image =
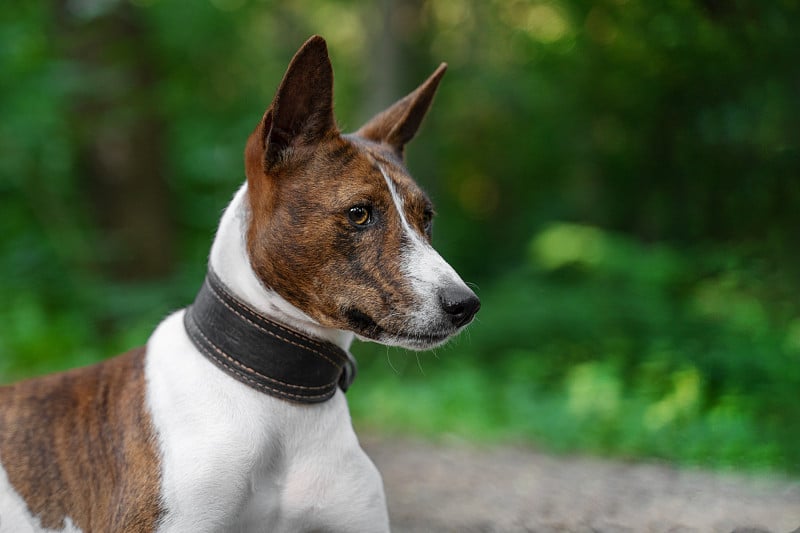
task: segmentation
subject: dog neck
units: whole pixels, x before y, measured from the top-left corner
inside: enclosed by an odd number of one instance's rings
[[[232,201],[223,214],[211,251],[209,262],[211,268],[232,294],[260,313],[281,324],[315,338],[333,343],[343,350],[348,351],[354,337],[353,333],[345,331],[323,327],[272,290],[264,286],[253,271],[247,251],[245,237],[250,215],[247,201],[247,182],[234,195]]]
[[[317,403],[327,401],[335,394],[337,387],[346,392],[356,375],[356,363],[350,354],[332,343],[316,340],[275,322],[254,310],[230,293],[214,271],[210,268],[205,281],[194,302],[184,313],[184,326],[195,347],[223,371],[246,385],[277,398],[303,403]]]

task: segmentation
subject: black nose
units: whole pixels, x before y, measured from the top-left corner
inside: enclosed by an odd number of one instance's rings
[[[455,286],[449,286],[439,291],[439,300],[443,309],[447,314],[454,326],[459,327],[464,326],[470,322],[480,308],[480,301],[476,295],[467,287],[454,285]]]

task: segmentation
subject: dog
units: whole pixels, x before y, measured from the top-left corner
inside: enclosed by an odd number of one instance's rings
[[[380,473],[361,448],[354,432],[344,394],[355,375],[355,363],[348,351],[353,337],[421,351],[442,344],[469,324],[481,305],[476,295],[431,246],[432,203],[404,167],[404,149],[421,124],[447,65],[442,64],[424,83],[351,134],[340,134],[333,115],[333,72],[324,38],[313,36],[295,54],[268,109],[247,141],[244,155],[246,180],[224,212],[211,249],[207,277],[193,304],[163,319],[144,346],[90,367],[38,378],[0,388],[0,529],[1,533],[48,532],[232,532],[389,531],[388,513]]]

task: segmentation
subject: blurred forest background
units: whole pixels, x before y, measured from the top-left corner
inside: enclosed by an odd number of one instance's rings
[[[415,86],[443,60],[451,65],[421,133],[408,149],[409,167],[438,204],[434,244],[465,278],[477,284],[484,307],[466,334],[435,353],[414,354],[357,342],[353,349],[361,363],[361,377],[348,394],[357,426],[385,432],[411,432],[492,442],[523,442],[549,451],[590,453],[746,470],[800,474],[800,34],[800,6],[796,0],[674,0],[660,3],[641,0],[292,0],[51,0],[4,0],[0,7],[0,382],[93,362],[145,342],[150,331],[166,313],[189,303],[202,280],[211,239],[222,210],[243,179],[243,144],[269,103],[292,54],[313,32],[327,37],[335,72],[337,117],[346,132]]]

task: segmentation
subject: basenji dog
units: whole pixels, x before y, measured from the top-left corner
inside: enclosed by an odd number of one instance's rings
[[[92,366],[0,388],[0,532],[13,533],[38,531],[127,532],[357,532],[388,531],[389,523],[381,476],[356,440],[344,394],[356,372],[349,349],[353,337],[418,350],[439,346],[470,323],[481,304],[474,293],[431,246],[432,204],[404,167],[404,146],[416,134],[445,69],[444,63],[414,91],[371,119],[354,134],[340,134],[333,116],[333,73],[324,39],[314,35],[295,54],[271,104],[245,145],[245,181],[223,214],[210,254],[208,274],[193,304],[165,318],[143,347]]]

